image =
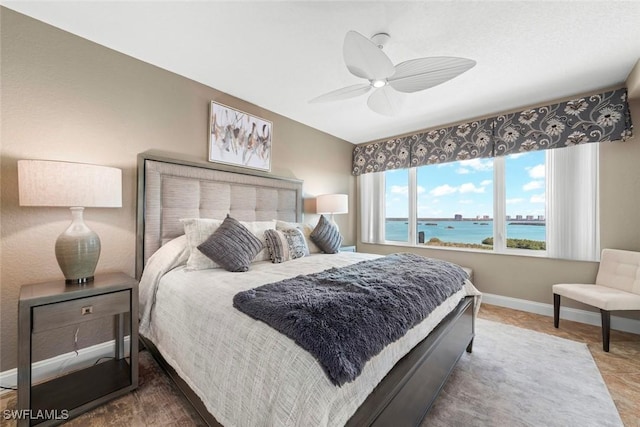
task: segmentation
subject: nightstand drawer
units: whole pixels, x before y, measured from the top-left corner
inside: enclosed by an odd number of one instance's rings
[[[35,333],[78,323],[98,318],[122,313],[130,311],[130,291],[121,291],[117,292],[63,302],[34,307],[33,314],[32,332]]]

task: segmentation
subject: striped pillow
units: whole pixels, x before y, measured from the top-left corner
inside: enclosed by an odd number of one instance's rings
[[[263,248],[262,241],[237,220],[227,215],[227,216],[220,226],[213,233],[210,237],[197,247],[201,252],[226,270],[234,272],[247,272],[252,261]]]
[[[310,236],[310,237],[315,244],[326,253],[333,254],[338,253],[343,240],[343,238],[336,225],[327,220],[322,214],[320,219]]]
[[[304,235],[299,229],[293,228],[277,230],[274,229],[265,231],[265,238],[272,263],[280,263],[294,259],[300,258],[309,255],[309,252]]]

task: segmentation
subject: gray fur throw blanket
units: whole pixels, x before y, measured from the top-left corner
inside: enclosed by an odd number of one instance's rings
[[[236,294],[233,300],[234,307],[254,318],[264,322],[290,338],[314,356],[320,363],[334,385],[340,386],[355,379],[362,371],[367,361],[381,351],[384,347],[400,338],[411,328],[420,322],[445,300],[463,287],[467,274],[460,266],[454,264],[409,253],[398,253],[340,268],[333,268],[317,273],[290,278]]]

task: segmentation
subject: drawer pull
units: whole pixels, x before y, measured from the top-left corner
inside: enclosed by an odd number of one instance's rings
[[[79,298],[53,304],[46,304],[32,308],[32,327],[33,333],[37,333],[49,330],[83,322],[94,319],[126,313],[130,310],[131,302],[131,293],[128,291],[119,291],[111,293],[103,294],[84,298]]]

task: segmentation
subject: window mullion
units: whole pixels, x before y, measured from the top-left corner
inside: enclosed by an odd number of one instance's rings
[[[408,178],[408,205],[409,203],[408,210],[408,242],[412,245],[417,245],[417,168],[414,167],[409,169]]]
[[[493,230],[493,250],[496,252],[504,252],[506,249],[506,220],[505,216],[506,210],[505,170],[505,161],[504,157],[495,157],[493,164],[494,177]]]

